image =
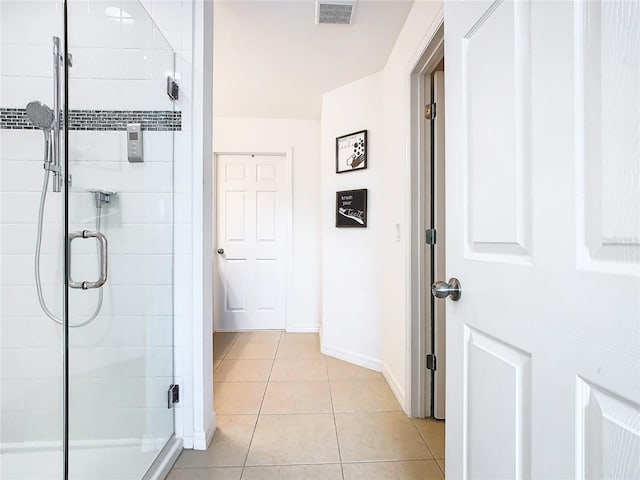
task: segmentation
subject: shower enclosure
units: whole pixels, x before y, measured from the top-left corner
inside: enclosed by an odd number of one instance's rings
[[[175,447],[173,402],[178,400],[178,388],[173,385],[174,155],[174,132],[181,129],[180,105],[168,95],[168,84],[175,76],[175,53],[139,1],[51,0],[40,1],[0,0],[0,290],[0,479],[151,479],[169,446]],[[132,155],[131,144],[134,140],[142,151]]]

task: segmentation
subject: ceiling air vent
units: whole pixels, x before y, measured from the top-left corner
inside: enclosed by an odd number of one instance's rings
[[[315,4],[316,8],[315,17],[316,15],[316,24],[340,24],[347,25],[352,23],[353,15],[355,7],[355,1],[329,0],[316,0]]]

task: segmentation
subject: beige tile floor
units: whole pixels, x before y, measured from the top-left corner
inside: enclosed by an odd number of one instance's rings
[[[429,480],[444,479],[444,422],[410,419],[404,414],[384,378],[379,373],[320,354],[318,334],[293,334],[270,332],[218,333],[214,335],[214,397],[218,428],[208,451],[184,450],[170,475],[169,480],[213,479],[240,480]]]

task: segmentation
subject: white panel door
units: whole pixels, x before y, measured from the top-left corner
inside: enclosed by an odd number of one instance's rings
[[[218,264],[215,286],[216,330],[241,330],[284,329],[286,325],[285,305],[286,295],[286,256],[288,211],[290,204],[286,158],[282,156],[236,155],[217,155],[217,193],[217,260]]]
[[[446,100],[447,104],[446,132],[447,274],[461,280],[463,296],[456,303],[447,298],[447,477],[455,479],[640,479],[640,2],[614,0],[603,2],[462,1],[445,3]]]

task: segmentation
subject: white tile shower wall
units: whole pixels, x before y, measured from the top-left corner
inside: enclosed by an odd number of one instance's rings
[[[18,0],[2,0],[0,8],[0,44],[5,45],[11,44],[26,45],[50,45],[52,35],[61,35],[63,27],[62,1],[52,1],[26,2]]]
[[[182,194],[190,192],[190,177],[173,165],[173,132],[145,132],[145,164],[128,164],[124,132],[70,132],[70,154],[74,184],[71,199],[71,229],[91,228],[96,214],[91,197],[83,188],[96,187],[119,191],[115,201],[104,209],[103,229],[110,240],[110,277],[100,317],[88,327],[73,330],[71,361],[72,436],[83,439],[148,436],[162,438],[172,431],[166,407],[166,388],[172,381],[173,308],[181,324],[188,324],[190,302],[172,301],[173,247],[173,177],[183,178]],[[0,133],[0,307],[2,323],[0,332],[2,443],[60,440],[61,330],[42,314],[35,295],[33,268],[37,212],[42,179],[42,132],[4,129]],[[165,91],[165,75],[173,70],[173,55],[135,1],[112,2],[74,2],[70,4],[70,43],[75,62],[71,70],[70,107],[76,109],[173,109]],[[29,100],[37,99],[51,105],[51,25],[62,20],[59,2],[2,1],[0,5],[1,47],[0,105],[22,109]],[[42,264],[44,293],[53,310],[60,313],[61,243],[61,207],[59,195],[50,192],[45,217]],[[96,276],[94,244],[78,241],[74,244],[72,272],[78,279]],[[95,292],[72,292],[72,319],[89,314],[95,304]],[[175,240],[175,251],[190,260],[191,242],[182,227]],[[136,28],[125,18],[108,18],[103,15],[108,7],[117,7],[139,21]],[[177,299],[189,296],[189,272],[175,270],[184,285]],[[183,227],[191,227],[189,210],[177,199],[175,216],[187,215]],[[190,166],[188,155],[181,162]],[[127,426],[126,432],[113,426]]]

